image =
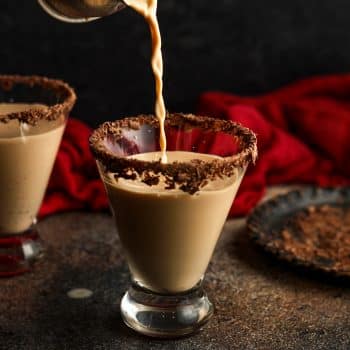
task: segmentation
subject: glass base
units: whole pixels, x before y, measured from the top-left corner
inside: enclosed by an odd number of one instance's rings
[[[33,263],[42,257],[43,253],[43,247],[39,235],[35,229],[30,229],[20,234],[0,235],[0,277],[11,277],[25,273],[31,270]]]
[[[121,306],[121,312],[123,319],[127,326],[138,332],[147,336],[161,338],[173,338],[188,335],[197,331],[210,319],[213,314],[213,306],[201,286],[188,292],[177,295],[160,295],[136,286],[132,286],[126,293],[122,299]]]

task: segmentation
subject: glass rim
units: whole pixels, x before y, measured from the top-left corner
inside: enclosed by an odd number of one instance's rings
[[[0,75],[0,90],[8,92],[12,90],[15,86],[22,85],[26,86],[30,88],[39,87],[52,91],[61,102],[58,102],[52,105],[44,105],[43,107],[39,108],[34,107],[24,111],[11,113],[0,115],[0,122],[6,123],[12,120],[17,120],[30,125],[34,125],[41,120],[47,120],[51,121],[56,120],[63,115],[67,115],[72,109],[77,98],[73,88],[63,81],[56,79],[52,79],[42,76],[38,76],[34,75],[30,76],[12,75]],[[26,103],[22,101],[15,101],[19,103]],[[36,103],[40,103],[42,101],[36,101]]]
[[[161,176],[165,178],[167,189],[173,189],[178,185],[181,190],[193,194],[210,181],[220,178],[233,176],[238,168],[246,167],[250,163],[255,163],[257,156],[257,139],[255,133],[238,123],[226,120],[180,113],[168,113],[164,126],[176,127],[185,126],[184,130],[192,128],[198,128],[205,131],[220,132],[230,135],[239,143],[240,149],[238,153],[231,156],[222,157],[208,161],[204,161],[196,159],[190,161],[169,163],[161,163],[161,161],[146,161],[123,156],[119,156],[107,148],[105,141],[108,135],[113,136],[118,140],[123,139],[122,130],[126,129],[139,130],[144,124],[159,128],[158,119],[152,115],[141,115],[104,123],[94,130],[89,139],[90,148],[95,158],[103,167],[104,171],[113,173],[115,177],[134,180],[138,179],[150,186],[157,185]]]

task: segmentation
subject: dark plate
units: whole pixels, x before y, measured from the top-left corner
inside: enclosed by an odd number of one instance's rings
[[[300,266],[338,276],[345,277],[350,277],[350,271],[338,269],[333,265],[337,262],[329,259],[317,259],[317,262],[311,258],[307,260],[303,259],[291,252],[276,248],[275,242],[281,239],[281,232],[288,219],[301,211],[305,210],[310,206],[321,206],[326,204],[333,206],[350,207],[350,187],[340,188],[328,188],[308,187],[303,189],[290,192],[284,195],[277,196],[259,205],[251,214],[248,218],[247,224],[250,236],[259,246],[281,259]]]

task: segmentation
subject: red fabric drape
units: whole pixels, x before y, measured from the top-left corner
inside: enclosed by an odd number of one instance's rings
[[[89,150],[88,141],[91,131],[89,127],[80,121],[71,118],[68,122],[53,170],[44,202],[40,211],[40,216],[45,216],[54,213],[62,211],[81,209],[92,210],[99,210],[107,208],[108,204],[104,189],[96,168],[95,160]]]
[[[252,129],[258,136],[259,159],[255,167],[249,169],[230,214],[235,215],[245,215],[261,199],[267,186],[277,184],[300,183],[316,184],[322,186],[350,184],[350,75],[338,75],[312,78],[292,84],[277,91],[259,97],[245,97],[219,92],[204,93],[200,98],[197,113],[236,121]],[[58,211],[78,209],[99,210],[107,208],[108,203],[103,186],[98,176],[94,160],[89,150],[88,140],[91,130],[84,124],[74,119],[70,119],[67,126],[47,192],[40,214],[44,216]],[[218,147],[217,139],[212,147]]]
[[[326,186],[350,184],[350,75],[337,75],[311,78],[295,83],[271,93],[256,97],[242,97],[231,94],[219,92],[212,92],[204,93],[200,98],[197,113],[232,120],[252,129],[258,136],[259,159],[255,167],[251,167],[244,180],[234,205],[231,211],[231,215],[245,215],[261,199],[268,185],[295,183],[305,183]]]

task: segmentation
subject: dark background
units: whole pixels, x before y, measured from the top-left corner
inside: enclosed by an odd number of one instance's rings
[[[256,94],[276,88],[291,81],[310,75],[350,71],[350,2],[346,0],[195,0],[159,0],[159,17],[163,40],[165,67],[165,98],[169,110],[187,112],[195,110],[196,100],[201,92],[212,89],[229,91],[241,94]],[[0,73],[40,74],[63,79],[76,88],[79,99],[73,114],[93,125],[105,120],[153,110],[153,82],[149,64],[150,40],[147,26],[139,15],[128,9],[107,18],[87,24],[67,24],[54,20],[44,13],[35,0],[0,0],[0,19],[1,42],[0,59]]]

